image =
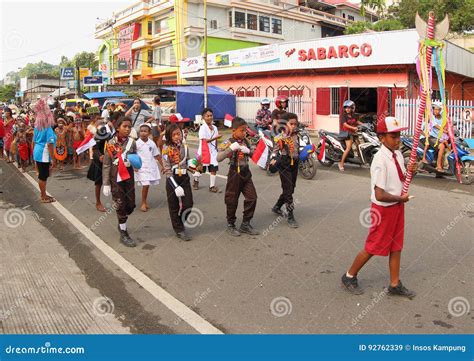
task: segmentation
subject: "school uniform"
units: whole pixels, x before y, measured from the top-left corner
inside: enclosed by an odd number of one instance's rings
[[[172,145],[164,145],[162,153],[163,155],[163,160],[164,172],[167,178],[166,187],[169,211],[173,229],[177,234],[185,231],[184,223],[191,212],[185,212],[193,207],[193,197],[187,167],[189,156],[189,151],[186,144],[181,144],[180,146]],[[184,197],[177,197],[175,193],[176,186],[170,178],[172,178],[178,187],[182,187],[184,191]]]
[[[277,163],[277,167],[280,177],[282,192],[277,201],[275,206],[279,209],[285,204],[289,212],[293,211],[294,207],[293,195],[295,190],[298,172],[299,160],[299,140],[297,135],[294,135],[287,137],[281,135],[274,138],[274,148],[272,152],[271,158],[280,159]]]
[[[136,153],[136,143],[131,137],[121,140],[116,136],[107,142],[103,163],[102,181],[104,186],[110,185],[111,189],[112,197],[116,211],[119,224],[123,224],[127,222],[128,217],[133,211],[135,207],[135,198],[134,171],[132,166],[126,160],[126,155]],[[130,177],[125,180],[118,179],[119,169],[119,155],[122,155],[126,169]]]
[[[207,139],[211,139],[219,135],[217,127],[211,123],[210,127],[205,123],[200,126],[199,133],[199,141],[200,139],[198,153],[202,157],[202,141]],[[218,151],[217,144],[217,140],[215,140],[207,143],[209,148],[210,158],[210,163],[203,163],[204,169],[204,173],[208,168],[209,172],[218,172],[218,164],[217,157]]]
[[[388,256],[391,252],[402,251],[404,240],[404,202],[382,202],[377,200],[375,196],[375,185],[388,193],[395,195],[401,195],[406,171],[404,164],[404,159],[402,153],[398,150],[393,152],[382,144],[381,149],[377,152],[373,159],[371,166],[371,227],[365,245],[365,249],[369,254],[383,256]]]
[[[160,171],[156,160],[156,156],[160,155],[160,151],[156,145],[153,141],[148,139],[145,143],[141,138],[136,141],[137,149],[137,153],[140,157],[142,161],[142,167],[137,171],[135,181],[137,185],[142,186],[156,185],[159,184],[160,176]]]
[[[90,165],[88,170],[87,177],[89,180],[93,181],[95,185],[102,185],[103,181],[102,180],[102,174],[103,162],[100,161],[100,157],[104,155],[106,140],[100,140],[92,147],[92,161]]]
[[[252,180],[252,175],[249,166],[249,160],[252,154],[252,150],[249,143],[246,139],[238,140],[231,138],[222,144],[221,150],[219,150],[217,157],[218,162],[226,159],[230,160],[225,193],[225,199],[227,219],[228,225],[235,226],[236,218],[236,212],[238,205],[240,195],[241,193],[244,197],[243,224],[248,224],[254,216],[257,202],[257,193]],[[245,154],[238,150],[234,151],[229,147],[234,141],[251,149],[250,154]]]

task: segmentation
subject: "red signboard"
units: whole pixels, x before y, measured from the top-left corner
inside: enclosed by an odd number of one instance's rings
[[[118,61],[127,61],[128,64],[131,59],[131,55],[130,51],[132,43],[132,39],[134,34],[135,24],[131,24],[124,27],[119,31],[118,36],[119,50]]]
[[[305,49],[301,49],[298,51],[299,61],[322,60],[336,58],[356,58],[360,56],[369,57],[372,53],[372,46],[367,43],[363,43],[362,45],[352,44],[350,46],[342,45],[335,47],[334,46],[313,48]],[[291,54],[286,56],[291,56],[293,52]]]

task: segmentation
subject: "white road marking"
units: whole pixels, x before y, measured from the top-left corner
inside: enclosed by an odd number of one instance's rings
[[[59,201],[49,203],[54,207],[80,232],[106,256],[153,296],[170,310],[201,334],[224,334],[218,329],[192,310],[161,287],[139,270],[107,244],[64,207]],[[27,173],[23,173],[26,179],[39,191],[38,183]]]

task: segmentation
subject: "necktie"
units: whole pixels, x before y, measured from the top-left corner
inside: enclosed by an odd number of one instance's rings
[[[405,181],[405,175],[404,175],[400,165],[396,157],[396,156],[395,152],[392,152],[392,156],[395,163],[400,181],[403,182]]]

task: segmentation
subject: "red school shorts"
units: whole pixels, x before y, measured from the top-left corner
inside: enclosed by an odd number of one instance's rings
[[[392,252],[401,251],[403,247],[404,239],[404,203],[398,203],[394,205],[386,207],[372,203],[370,212],[371,214],[371,226],[365,245],[365,249],[370,255],[387,256]]]

